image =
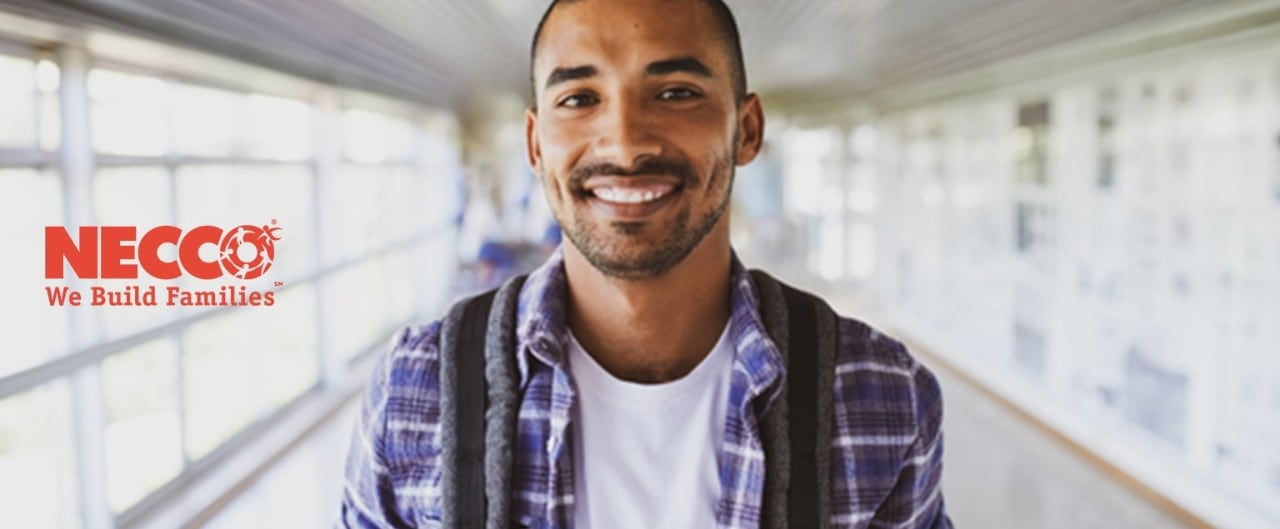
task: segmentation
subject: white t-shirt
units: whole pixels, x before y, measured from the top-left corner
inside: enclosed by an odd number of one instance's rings
[[[727,325],[713,349],[689,374],[675,381],[657,384],[642,384],[619,380],[598,364],[570,334],[569,365],[577,389],[577,406],[572,419],[575,496],[574,528],[579,529],[703,529],[716,526],[715,513],[721,490],[718,456],[724,433],[727,402],[734,355]]]

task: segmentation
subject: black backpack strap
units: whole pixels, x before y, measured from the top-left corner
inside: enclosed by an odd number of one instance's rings
[[[518,399],[513,355],[516,301],[525,276],[518,276],[509,280],[500,288],[460,301],[453,306],[442,323],[440,360],[442,499],[441,498],[443,527],[506,528],[508,518],[511,451],[510,444],[514,437]]]
[[[829,527],[830,513],[830,484],[829,480],[831,429],[834,417],[833,402],[834,365],[837,315],[821,299],[777,281],[767,274],[759,270],[751,272],[760,297],[760,309],[770,336],[782,353],[787,366],[786,385],[781,395],[764,417],[763,432],[766,454],[765,526],[771,529],[817,529]]]
[[[812,299],[804,293],[784,285],[783,290],[788,315],[789,333],[787,368],[787,398],[789,409],[789,433],[791,457],[791,472],[788,499],[788,529],[817,529],[818,507],[816,448],[818,413],[817,406],[817,348],[815,312]]]

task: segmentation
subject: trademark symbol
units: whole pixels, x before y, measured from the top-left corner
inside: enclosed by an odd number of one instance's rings
[[[275,281],[274,284],[275,287],[283,287],[284,285],[285,284],[281,281]]]
[[[273,225],[277,225],[278,223],[278,219],[276,218],[272,218],[271,220],[271,224]]]

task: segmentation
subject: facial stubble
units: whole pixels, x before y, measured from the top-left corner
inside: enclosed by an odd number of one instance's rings
[[[671,233],[652,244],[636,240],[626,240],[639,236],[648,226],[645,221],[613,221],[603,226],[591,223],[583,216],[578,216],[569,224],[560,219],[565,235],[593,267],[608,277],[629,280],[641,280],[662,276],[686,258],[716,226],[729,206],[735,174],[734,161],[737,157],[736,140],[728,156],[717,160],[707,180],[707,190],[712,193],[722,180],[726,188],[720,202],[690,225],[693,215],[690,208],[682,209],[671,221]],[[690,192],[694,189],[685,188],[680,192]]]

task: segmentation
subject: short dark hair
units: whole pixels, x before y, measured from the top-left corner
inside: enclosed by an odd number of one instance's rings
[[[715,22],[715,29],[729,55],[730,73],[735,100],[740,103],[747,94],[745,69],[739,34],[735,18],[726,4],[721,0],[703,0],[706,5],[711,8]],[[533,67],[544,25],[556,6],[562,3],[574,3],[582,0],[552,0],[543,14],[533,36],[530,54],[530,78],[536,95],[536,80],[533,76]]]

